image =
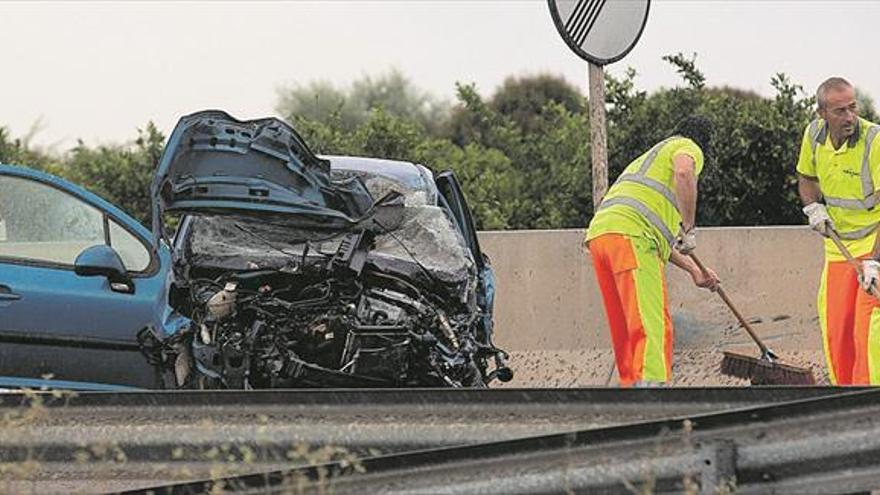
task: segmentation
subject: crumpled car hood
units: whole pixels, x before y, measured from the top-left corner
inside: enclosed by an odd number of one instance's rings
[[[195,113],[181,118],[171,135],[165,148],[151,186],[153,234],[158,242],[163,232],[162,217],[164,212],[199,214],[222,214],[251,215],[259,217],[281,217],[285,222],[302,228],[343,229],[355,225],[367,215],[375,202],[362,182],[355,178],[342,181],[331,180],[329,162],[314,155],[292,126],[273,117],[241,122],[223,111],[208,110]]]

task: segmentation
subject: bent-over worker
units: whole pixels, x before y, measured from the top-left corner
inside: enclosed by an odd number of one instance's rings
[[[703,273],[688,255],[696,248],[695,222],[698,186],[697,179],[704,165],[704,150],[708,150],[713,130],[712,122],[701,116],[690,116],[680,122],[674,135],[658,143],[627,166],[601,202],[588,228],[586,238],[605,307],[621,386],[649,386],[668,382],[671,378],[673,330],[668,304],[665,276],[667,260],[689,273],[697,287],[715,290],[720,280],[712,270]]]

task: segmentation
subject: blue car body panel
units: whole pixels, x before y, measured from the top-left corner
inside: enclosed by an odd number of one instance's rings
[[[78,276],[72,266],[35,263],[18,259],[0,258],[0,285],[4,288],[0,297],[0,376],[12,374],[36,379],[48,374],[62,380],[78,380],[144,386],[154,386],[154,373],[138,350],[136,334],[147,325],[165,333],[175,331],[164,328],[163,318],[169,315],[167,308],[166,281],[170,264],[170,250],[162,243],[158,249],[152,248],[150,265],[145,272],[132,274],[134,293],[122,293],[111,290],[108,278],[101,276]],[[10,176],[43,183],[65,192],[99,210],[132,233],[147,247],[153,246],[150,232],[127,214],[94,194],[52,175],[23,167],[0,165],[0,176]]]
[[[0,376],[0,389],[31,389],[35,390],[52,389],[57,389],[81,391],[110,392],[120,392],[144,390],[140,388],[118,385],[113,385],[80,381],[72,381],[48,379],[35,379],[11,377],[4,377]]]
[[[164,235],[163,212],[205,214],[253,214],[259,216],[275,215],[306,226],[326,228],[349,228],[361,220],[373,205],[373,199],[360,181],[333,183],[329,179],[330,163],[313,154],[292,126],[281,120],[274,118],[241,121],[220,110],[206,110],[182,117],[171,134],[159,162],[151,187],[154,238],[159,239]]]

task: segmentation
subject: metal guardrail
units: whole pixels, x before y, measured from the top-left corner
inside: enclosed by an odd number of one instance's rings
[[[481,407],[487,405],[515,405],[519,407],[529,405],[569,407],[574,405],[605,410],[610,406],[616,407],[652,405],[658,407],[684,407],[716,409],[720,406],[777,402],[841,394],[858,388],[815,387],[747,387],[639,388],[528,388],[458,389],[435,388],[383,389],[285,389],[240,391],[234,390],[206,390],[93,392],[62,393],[42,391],[0,395],[0,410],[27,406],[38,400],[47,408],[73,410],[77,408],[131,408],[148,407],[159,412],[164,408],[226,407],[231,406],[246,410],[277,406],[306,407],[319,406],[346,407],[354,406],[365,407],[389,406],[430,410],[440,407],[478,406],[489,415],[492,410]]]
[[[694,490],[703,493],[849,493],[880,488],[880,390],[860,390],[833,396],[794,400],[780,404],[634,424],[473,445],[420,451],[228,478],[216,481],[228,491],[243,493],[286,493],[295,487],[305,494],[329,490],[336,494],[359,493],[629,493],[645,488],[650,494]],[[150,488],[153,493],[200,493],[214,485],[210,481]]]
[[[148,463],[166,461],[176,452],[176,461],[201,460],[205,451],[227,445],[250,448],[255,462],[278,462],[278,452],[286,452],[300,445],[340,447],[356,455],[366,455],[377,450],[384,453],[476,443],[637,422],[675,416],[690,415],[839,393],[841,389],[816,388],[616,389],[525,389],[453,390],[446,389],[340,390],[82,393],[75,395],[0,396],[0,415],[23,413],[38,403],[42,411],[13,429],[5,428],[0,446],[0,462],[15,462],[36,458],[45,462],[68,462],[84,447],[100,442],[123,450],[128,461]]]

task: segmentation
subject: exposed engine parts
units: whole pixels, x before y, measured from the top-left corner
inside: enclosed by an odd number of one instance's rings
[[[198,371],[225,388],[255,388],[312,385],[322,385],[334,374],[360,375],[366,383],[386,382],[390,385],[429,386],[480,386],[486,379],[475,364],[479,348],[472,332],[473,318],[459,316],[452,319],[440,308],[387,287],[364,288],[354,280],[328,279],[294,290],[295,280],[287,281],[273,273],[243,274],[246,279],[225,282],[214,281],[194,287],[195,300],[192,349]],[[330,380],[342,380],[341,375]]]
[[[447,284],[444,290],[428,291],[415,284],[428,285],[429,280],[409,281],[385,265],[383,270],[367,259],[374,239],[369,232],[344,233],[333,241],[335,252],[305,244],[281,266],[261,269],[251,259],[245,266],[252,269],[230,271],[198,265],[181,270],[189,284],[175,288],[187,300],[182,305],[191,320],[189,330],[177,338],[187,341],[194,372],[181,380],[177,369],[178,386],[216,388],[259,388],[333,386],[341,387],[414,386],[482,387],[495,378],[508,378],[503,351],[494,347],[472,292],[476,289],[473,283]],[[496,357],[496,371],[487,372],[490,357]],[[245,227],[238,232],[256,235]],[[411,267],[410,272],[431,276]],[[432,279],[431,285],[444,285]]]
[[[141,345],[151,362],[160,363],[164,383],[180,387],[232,388],[406,386],[483,387],[494,379],[509,380],[513,374],[505,363],[506,354],[492,344],[494,280],[490,264],[481,251],[469,209],[454,175],[449,171],[436,173],[421,165],[399,161],[341,157],[323,158],[313,154],[292,127],[273,118],[242,122],[220,112],[209,111],[187,117],[176,127],[175,151],[167,159],[152,186],[159,196],[153,223],[154,236],[168,240],[164,214],[181,214],[173,242],[173,261],[167,297],[177,324],[154,336],[159,345],[144,336]]]

